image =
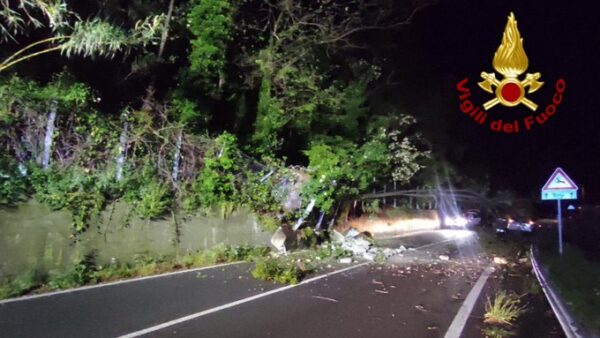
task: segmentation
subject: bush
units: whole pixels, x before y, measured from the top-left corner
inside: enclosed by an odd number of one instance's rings
[[[169,188],[163,184],[156,182],[152,182],[142,187],[139,192],[140,199],[136,202],[136,211],[141,218],[154,219],[164,214],[168,210],[171,203],[171,193]]]
[[[218,205],[224,202],[229,202],[236,201],[238,194],[238,190],[236,184],[236,175],[240,169],[240,156],[235,136],[225,133],[216,138],[215,143],[207,152],[204,159],[204,166],[194,186],[194,190],[197,194],[199,201],[202,206],[207,207]]]
[[[23,200],[27,193],[27,181],[20,171],[17,163],[8,156],[0,155],[0,205],[11,205],[23,201]]]
[[[90,173],[89,170],[78,167],[72,167],[61,171],[55,168],[44,170],[34,165],[30,166],[31,173],[29,177],[30,183],[33,188],[37,200],[48,205],[53,210],[67,209],[71,212],[73,223],[73,227],[76,232],[82,232],[88,228],[90,220],[104,209],[107,201],[116,190],[116,182],[112,181],[106,175]]]
[[[17,297],[27,293],[39,287],[45,282],[46,276],[42,274],[38,271],[34,270],[16,279],[8,278],[0,285],[0,299],[15,297]]]
[[[84,256],[75,263],[71,271],[64,274],[60,274],[52,276],[48,284],[52,289],[63,289],[77,287],[89,284],[95,284],[96,282],[95,271],[96,273],[95,253],[89,253]]]
[[[314,270],[286,260],[269,257],[263,259],[257,260],[254,268],[252,271],[252,275],[254,278],[286,284],[296,284],[306,276],[306,274]]]

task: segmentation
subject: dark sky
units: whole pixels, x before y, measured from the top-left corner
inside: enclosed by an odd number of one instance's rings
[[[560,166],[584,189],[588,201],[600,201],[600,137],[599,133],[600,117],[600,18],[594,2],[566,1],[465,1],[447,0],[423,10],[415,19],[412,30],[418,47],[413,56],[415,64],[425,65],[423,79],[415,78],[415,92],[420,102],[426,97],[439,97],[437,104],[412,104],[413,110],[430,109],[435,118],[424,119],[423,124],[443,124],[447,136],[444,140],[446,147],[465,145],[464,156],[459,159],[466,165],[486,168],[494,181],[511,186],[524,195],[539,196],[539,190],[556,166]],[[528,73],[540,72],[545,83],[540,90],[526,96],[541,106],[534,114],[539,114],[551,102],[555,83],[559,78],[564,78],[567,85],[564,99],[554,115],[543,125],[519,134],[497,134],[489,130],[489,126],[477,125],[460,111],[456,84],[465,77],[469,78],[474,103],[481,106],[494,96],[482,91],[477,85],[482,71],[493,72],[492,58],[500,43],[508,15],[512,10],[515,14],[529,61]],[[507,108],[499,105],[489,110],[489,121],[500,119],[507,121],[520,120],[533,113],[524,107]],[[429,125],[433,131],[440,126]]]

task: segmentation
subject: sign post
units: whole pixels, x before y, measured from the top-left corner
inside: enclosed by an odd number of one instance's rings
[[[578,187],[561,168],[557,168],[543,187],[541,193],[542,200],[557,200],[557,212],[558,230],[559,254],[562,255],[563,251],[562,220],[561,200],[572,200],[577,199],[577,193]]]

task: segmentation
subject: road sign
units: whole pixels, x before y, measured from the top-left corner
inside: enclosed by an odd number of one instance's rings
[[[574,190],[560,190],[552,191],[550,190],[542,191],[542,200],[570,200],[577,199],[577,190],[573,189]]]
[[[557,168],[551,176],[543,187],[541,192],[541,196],[542,200],[558,200],[577,199],[577,193],[578,187],[573,181],[561,168]]]
[[[559,245],[559,254],[562,255],[563,251],[562,228],[562,217],[561,200],[570,200],[577,199],[577,193],[578,187],[561,168],[557,168],[543,187],[541,191],[541,196],[542,200],[557,200],[558,237]]]

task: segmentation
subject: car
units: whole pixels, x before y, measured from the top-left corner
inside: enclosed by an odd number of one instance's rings
[[[534,232],[537,226],[536,225],[532,220],[527,220],[523,219],[517,220],[510,218],[509,217],[507,224],[507,229],[512,231],[516,231],[530,233]]]
[[[510,217],[501,217],[497,218],[494,222],[494,228],[497,235],[502,236],[510,232],[517,233],[525,233],[530,234],[534,232],[539,226],[537,223],[530,219],[521,217],[517,218],[513,218],[509,216]]]
[[[482,219],[480,213],[480,211],[476,209],[470,209],[465,212],[465,217],[468,223],[467,224],[468,227],[475,227],[480,225]]]

